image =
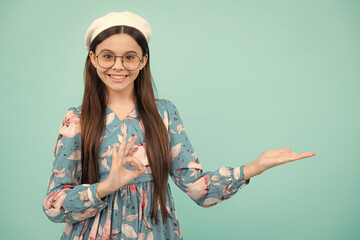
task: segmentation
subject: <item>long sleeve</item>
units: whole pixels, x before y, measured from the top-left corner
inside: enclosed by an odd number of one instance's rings
[[[106,198],[102,201],[97,195],[97,184],[80,184],[81,178],[81,146],[79,109],[70,107],[61,125],[54,152],[53,160],[53,167],[49,182],[46,196],[43,203],[43,210],[49,219],[54,222],[78,222],[94,216],[107,206]]]
[[[243,180],[243,166],[239,166],[234,168],[230,167],[222,167],[213,172],[208,171],[204,172],[191,144],[188,138],[183,124],[176,106],[166,99],[165,103],[168,115],[169,145],[172,159],[170,171],[170,174],[175,184],[200,206],[205,207],[211,207],[233,196],[240,189],[249,183],[250,180]]]

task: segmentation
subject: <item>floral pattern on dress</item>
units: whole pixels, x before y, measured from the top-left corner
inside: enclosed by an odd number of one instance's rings
[[[175,209],[174,202],[169,184],[167,188],[166,206],[169,216],[162,222],[160,208],[158,212],[158,224],[151,218],[152,194],[153,182],[150,168],[145,149],[146,147],[143,123],[138,120],[136,106],[122,122],[110,108],[106,106],[106,127],[101,142],[99,157],[99,167],[100,181],[105,180],[109,173],[112,160],[112,149],[114,142],[118,147],[123,139],[124,134],[127,134],[129,142],[136,134],[138,138],[128,155],[138,158],[147,169],[143,175],[130,181],[127,185],[101,199],[97,194],[97,184],[81,184],[81,151],[80,122],[81,106],[69,108],[61,125],[53,156],[53,168],[48,185],[48,191],[43,202],[43,209],[48,218],[54,222],[67,222],[61,239],[102,239],[117,239],[121,240],[134,239],[155,240],[166,239],[183,239]],[[213,172],[204,172],[191,144],[188,138],[178,110],[172,102],[166,99],[156,99],[158,110],[168,131],[169,139],[169,148],[171,156],[170,177],[178,187],[200,206],[207,208],[215,205],[231,197],[240,189],[250,182],[243,179],[243,166],[233,167],[222,167]],[[130,169],[130,165],[125,166]]]

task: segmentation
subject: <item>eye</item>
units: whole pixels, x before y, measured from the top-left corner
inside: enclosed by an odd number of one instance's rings
[[[109,53],[103,52],[105,53],[100,53],[99,57],[102,59],[106,60],[110,60],[114,59],[114,56],[110,53]]]
[[[136,55],[127,55],[123,57],[126,59],[124,60],[134,60],[136,57]]]

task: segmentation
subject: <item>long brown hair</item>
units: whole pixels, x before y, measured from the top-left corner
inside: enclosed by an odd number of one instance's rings
[[[168,214],[166,207],[166,197],[170,159],[168,133],[166,128],[159,113],[156,105],[153,87],[153,82],[150,70],[150,60],[148,44],[143,34],[135,28],[127,26],[113,26],[103,31],[95,37],[90,46],[90,50],[95,53],[97,45],[107,38],[115,34],[124,33],[129,35],[142,47],[143,56],[148,55],[148,60],[146,65],[140,72],[134,83],[134,90],[136,98],[136,106],[139,119],[143,124],[145,133],[146,151],[153,177],[154,186],[153,191],[152,217],[157,224],[157,217],[158,208],[160,207],[163,222]],[[100,140],[103,135],[105,128],[106,106],[108,99],[108,92],[106,87],[97,74],[95,67],[92,64],[88,54],[86,61],[84,71],[84,78],[85,86],[80,118],[81,124],[81,134],[82,184],[87,183],[92,184],[99,181],[99,164]]]

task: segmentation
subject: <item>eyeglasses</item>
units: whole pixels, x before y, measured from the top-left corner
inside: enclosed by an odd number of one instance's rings
[[[117,57],[120,57],[122,65],[125,69],[129,71],[133,71],[139,68],[141,61],[140,57],[135,54],[129,54],[122,56],[115,56],[114,54],[107,52],[100,52],[97,57],[96,55],[97,61],[97,62],[102,68],[107,69],[108,69],[114,66],[116,62]]]

